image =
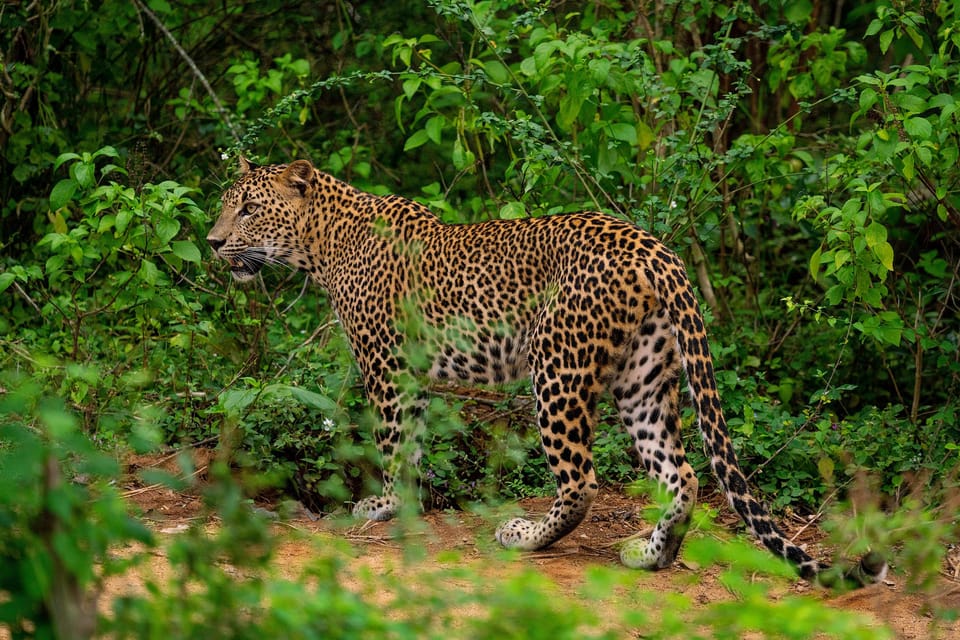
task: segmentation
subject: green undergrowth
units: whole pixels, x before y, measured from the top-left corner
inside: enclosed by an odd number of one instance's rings
[[[366,607],[366,592],[329,599],[268,577],[238,581],[223,574],[217,559],[266,561],[272,542],[243,506],[254,496],[298,500],[316,513],[331,513],[378,488],[372,417],[349,348],[324,295],[284,267],[270,264],[252,287],[237,287],[204,242],[238,152],[272,163],[308,156],[316,166],[372,193],[398,193],[425,203],[448,223],[598,209],[629,219],[656,234],[683,257],[702,299],[729,433],[753,488],[775,513],[823,517],[844,555],[858,556],[864,543],[882,549],[924,589],[957,536],[960,387],[960,244],[960,92],[957,88],[960,4],[869,1],[850,11],[842,2],[670,0],[654,13],[641,4],[473,1],[288,3],[265,0],[253,11],[232,2],[140,0],[91,9],[85,1],[52,3],[6,3],[0,17],[0,358],[0,614],[17,637],[82,636],[93,627],[120,637],[139,624],[145,636],[181,633],[148,616],[169,606],[184,636],[201,633],[204,617],[237,635],[306,628],[312,607],[350,627],[400,637],[421,629],[416,618]],[[553,492],[526,386],[473,390],[433,386],[417,499],[430,508],[467,508]],[[152,539],[116,492],[119,462],[132,452],[170,452],[191,447],[215,447],[218,479],[207,490],[209,504],[229,526],[221,538],[187,537],[169,549],[183,581],[127,602],[108,628],[90,617],[88,598],[99,582],[129,569],[108,550],[131,540],[146,545]],[[593,444],[599,477],[611,487],[627,486],[639,475],[631,444],[605,402]],[[706,490],[712,482],[692,411],[683,408],[684,444]],[[590,627],[590,607],[550,610],[516,595],[532,618]],[[519,612],[480,589],[475,600],[498,614],[477,625],[519,624]],[[454,595],[440,592],[420,603],[397,596],[434,625]],[[783,619],[743,599],[723,615]],[[517,588],[539,596],[544,585],[517,575]],[[666,619],[653,624],[650,637],[670,637]],[[269,602],[310,601],[298,611]],[[175,488],[184,480],[157,476]]]
[[[731,566],[722,579],[738,601],[703,606],[680,594],[665,595],[647,588],[641,575],[618,568],[597,567],[586,570],[582,585],[569,594],[513,555],[481,547],[483,555],[494,554],[481,562],[467,560],[457,551],[444,552],[429,568],[423,562],[423,538],[407,533],[418,530],[417,520],[401,518],[396,528],[399,544],[410,545],[408,553],[396,555],[395,566],[365,568],[360,549],[323,533],[313,539],[313,559],[302,561],[302,570],[277,572],[278,546],[291,541],[306,542],[302,534],[277,534],[272,521],[253,508],[229,468],[216,461],[209,471],[209,481],[199,487],[207,510],[184,533],[161,537],[143,525],[113,487],[119,471],[112,459],[98,452],[81,432],[78,417],[28,383],[11,389],[2,399],[4,446],[0,450],[0,519],[7,533],[0,543],[0,624],[13,638],[82,638],[94,636],[142,638],[261,637],[350,638],[369,636],[396,638],[590,637],[615,638],[640,628],[645,637],[672,638],[699,628],[711,629],[708,637],[735,637],[746,629],[763,629],[768,616],[793,616],[796,622],[776,632],[777,637],[804,638],[825,634],[840,638],[888,637],[884,629],[859,616],[829,609],[812,598],[767,599],[766,587],[744,577],[771,564],[769,556],[743,543],[718,544],[709,536],[692,535],[686,554],[703,565],[719,563]],[[184,488],[184,479],[153,477],[174,489]],[[136,584],[134,589],[107,588],[110,597],[98,595],[112,584]],[[790,569],[782,566],[774,575],[790,575]]]
[[[201,484],[186,470],[178,474],[154,473],[147,479],[177,490],[199,491],[205,508],[186,531],[167,537],[145,526],[116,488],[121,472],[113,458],[98,451],[84,433],[78,416],[31,381],[6,377],[0,407],[4,420],[0,430],[0,519],[6,533],[0,541],[0,625],[15,638],[83,638],[95,636],[143,638],[250,637],[354,638],[370,634],[394,638],[582,637],[617,638],[635,632],[654,638],[705,637],[736,638],[749,631],[780,638],[874,638],[893,637],[878,621],[836,609],[811,596],[783,596],[776,585],[794,578],[793,569],[750,543],[715,532],[710,510],[698,510],[684,552],[684,561],[697,570],[676,575],[674,581],[707,580],[710,568],[720,567],[719,581],[730,596],[705,604],[678,589],[665,593],[650,575],[610,565],[588,568],[576,589],[568,592],[522,561],[519,554],[498,550],[482,526],[474,543],[481,557],[449,549],[427,562],[425,530],[415,508],[407,509],[390,529],[391,544],[399,547],[391,562],[373,567],[364,562],[364,546],[352,547],[334,532],[308,536],[279,526],[269,514],[253,508],[248,492],[262,486],[256,476],[239,475],[221,460],[213,460]],[[902,510],[892,516],[866,509],[855,518],[835,519],[834,534],[844,553],[854,557],[864,552],[865,539],[897,551],[897,566],[908,568],[918,589],[935,583],[949,522],[932,519],[925,510]],[[278,551],[287,543],[308,544],[312,545],[311,559],[296,559],[293,567],[278,568],[286,560]],[[140,585],[133,588],[103,588],[112,584]],[[647,517],[659,517],[655,505]]]
[[[637,633],[650,638],[739,638],[750,632],[776,638],[893,638],[892,632],[870,616],[830,608],[815,596],[769,597],[775,581],[750,579],[748,571],[766,571],[770,560],[744,543],[715,543],[706,538],[691,539],[687,555],[712,563],[720,562],[735,567],[724,571],[719,580],[729,592],[726,597],[703,606],[686,594],[650,588],[642,576],[626,569],[596,565],[585,569],[582,581],[572,588],[560,586],[512,554],[468,561],[458,552],[448,552],[430,564],[403,561],[400,555],[371,569],[364,562],[363,551],[325,537],[316,542],[317,554],[297,571],[280,577],[270,570],[238,580],[226,566],[212,571],[235,592],[226,600],[211,575],[193,577],[202,586],[194,591],[180,588],[185,581],[183,567],[171,566],[178,576],[166,584],[155,585],[155,598],[129,597],[116,600],[104,628],[120,637],[193,637],[216,631],[228,637],[298,637],[353,638],[369,635],[393,638],[620,638]]]

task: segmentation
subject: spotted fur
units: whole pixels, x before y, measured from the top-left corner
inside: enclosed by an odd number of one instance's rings
[[[259,168],[241,160],[242,177],[225,192],[221,214],[207,239],[238,280],[252,279],[266,262],[284,263],[305,272],[326,291],[352,346],[368,395],[383,420],[375,435],[384,463],[383,495],[365,498],[354,507],[355,515],[377,520],[391,519],[400,506],[395,479],[405,463],[417,463],[416,430],[403,427],[416,420],[420,399],[405,396],[397,375],[413,366],[403,355],[410,335],[424,348],[429,362],[421,372],[436,380],[457,379],[480,385],[531,377],[543,448],[557,485],[556,500],[540,520],[514,519],[501,525],[495,535],[503,546],[531,550],[547,547],[572,531],[585,517],[598,489],[591,448],[601,394],[609,390],[646,472],[667,489],[673,499],[648,540],[628,542],[620,555],[627,565],[653,569],[669,566],[677,556],[697,496],[698,482],[681,445],[678,403],[680,370],[685,373],[710,463],[733,508],[767,549],[793,563],[804,578],[814,578],[825,568],[785,538],[763,506],[751,495],[726,429],[701,312],[682,261],[652,235],[625,220],[594,212],[462,225],[445,225],[423,206],[401,197],[369,195],[314,169],[307,160]],[[877,579],[885,565],[877,554],[870,554],[847,575],[859,584]]]

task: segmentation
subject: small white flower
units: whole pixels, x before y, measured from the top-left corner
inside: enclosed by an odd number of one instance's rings
[[[222,152],[221,155],[221,160],[225,161],[228,160],[229,157],[227,153],[226,152]]]
[[[677,204],[675,200],[671,200],[670,205],[669,205],[671,209],[675,209],[677,208]]]
[[[324,430],[328,431],[332,431],[335,426],[335,422],[329,418],[324,418],[322,422],[322,426]]]

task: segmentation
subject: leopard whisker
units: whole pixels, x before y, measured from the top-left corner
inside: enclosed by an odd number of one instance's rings
[[[271,249],[264,247],[248,247],[238,258],[243,261],[247,262],[250,266],[259,269],[265,266],[294,268],[284,258],[290,255],[293,252],[285,248],[280,249],[276,248]]]
[[[286,267],[295,271],[297,270],[296,264],[304,262],[303,260],[298,260],[295,258],[304,258],[303,254],[291,248],[285,247],[273,247],[273,250],[267,253],[265,257],[265,263],[275,266],[279,266]]]

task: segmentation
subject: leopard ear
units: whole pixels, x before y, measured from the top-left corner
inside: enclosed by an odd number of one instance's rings
[[[301,159],[290,163],[284,170],[280,177],[281,182],[290,187],[296,189],[300,192],[301,196],[305,195],[306,191],[310,184],[315,172],[314,168],[310,161]]]
[[[260,167],[257,164],[252,162],[243,156],[239,156],[238,161],[239,162],[240,174],[243,175],[252,171]]]

